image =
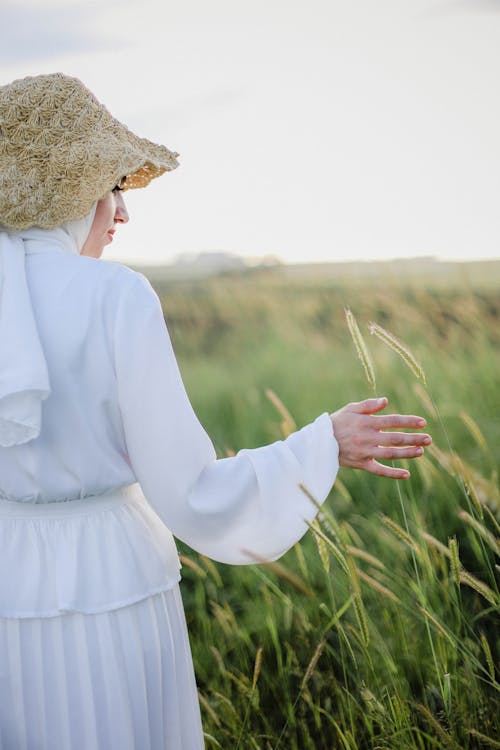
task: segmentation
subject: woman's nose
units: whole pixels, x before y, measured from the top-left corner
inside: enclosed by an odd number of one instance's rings
[[[115,202],[116,204],[114,220],[117,223],[127,223],[129,220],[129,215],[125,203],[124,199],[121,192],[115,192]]]

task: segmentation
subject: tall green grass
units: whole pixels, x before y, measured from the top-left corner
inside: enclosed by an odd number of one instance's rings
[[[300,426],[322,412],[373,395],[344,318],[344,307],[351,308],[370,354],[379,395],[388,395],[391,410],[425,415],[435,442],[422,459],[408,463],[413,478],[401,484],[344,469],[306,538],[277,563],[240,568],[218,565],[183,547],[183,590],[208,747],[273,750],[473,748],[500,748],[498,590],[500,493],[497,482],[500,463],[500,307],[495,290],[454,287],[436,289],[394,281],[378,290],[372,283],[336,284],[334,280],[289,280],[273,272],[158,287],[190,397],[220,454],[276,440],[295,423]],[[371,320],[396,337],[425,373],[425,382],[388,342],[368,334]]]

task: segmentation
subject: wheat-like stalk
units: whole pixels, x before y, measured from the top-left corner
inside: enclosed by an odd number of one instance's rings
[[[328,550],[325,542],[319,534],[315,534],[315,539],[318,549],[318,550],[325,572],[329,574],[330,568],[330,560]],[[312,524],[312,529],[317,529],[319,525],[317,519],[315,519]]]
[[[355,593],[353,597],[353,604],[363,643],[366,648],[369,644],[369,634],[367,621],[366,617],[366,613],[364,607],[363,602],[359,593]]]
[[[416,707],[420,713],[424,716],[429,726],[433,727],[436,733],[439,737],[444,747],[456,749],[457,746],[453,739],[445,730],[427,707],[422,704],[416,704]]]
[[[431,398],[426,390],[419,381],[413,384],[413,391],[424,407],[433,419],[439,419],[437,409]]]
[[[395,336],[378,324],[372,321],[369,324],[370,333],[376,336],[398,354],[417,378],[425,385],[426,381],[424,370],[409,348]]]
[[[256,656],[254,667],[253,677],[252,684],[252,692],[255,688],[261,671],[262,661],[263,647],[259,646]]]
[[[460,572],[460,582],[474,589],[494,606],[499,606],[499,600],[495,592],[482,581],[481,581],[468,572],[462,569]]]
[[[292,416],[281,400],[272,389],[268,388],[265,392],[266,396],[276,409],[282,418],[281,426],[282,434],[286,437],[296,430],[297,426]]]
[[[495,528],[495,529],[499,536],[500,536],[500,525],[495,516],[488,506],[486,504],[485,507],[485,511],[489,519]]]
[[[267,569],[273,572],[277,576],[285,580],[289,583],[297,590],[308,597],[313,597],[313,592],[299,576],[288,568],[283,563],[275,561],[267,561],[263,558],[253,555],[256,563],[260,563]]]
[[[383,705],[376,697],[366,686],[363,681],[360,692],[361,696],[367,705],[369,711],[374,713],[378,713],[384,715],[387,713],[385,708]]]
[[[462,520],[474,529],[479,536],[487,543],[496,554],[497,556],[500,555],[500,543],[495,537],[481,522],[474,518],[466,511],[462,510],[458,514],[461,520]]]
[[[424,615],[434,626],[440,635],[441,634],[444,638],[446,638],[455,648],[456,644],[450,633],[446,630],[444,626],[438,621],[436,617],[427,610],[419,605],[418,608]]]
[[[304,689],[313,673],[319,659],[323,651],[325,645],[325,641],[321,640],[318,644],[312,657],[308,665],[301,684],[300,691]]]
[[[199,558],[200,562],[207,570],[211,575],[215,581],[218,587],[221,588],[223,585],[222,579],[213,561],[209,558],[203,555],[199,554]]]
[[[488,668],[489,673],[492,681],[494,683],[496,682],[495,671],[495,667],[492,655],[488,641],[484,633],[481,633],[481,637],[480,637]]]
[[[200,578],[207,578],[207,572],[201,568],[195,561],[190,558],[186,556],[181,554],[179,557],[180,563],[184,566],[188,567],[194,571]]]
[[[469,728],[471,729],[467,729],[468,734],[477,738],[484,744],[488,745],[489,747],[496,748],[500,748],[500,742],[484,734],[473,728]]]
[[[382,514],[382,520],[385,526],[387,526],[391,531],[416,552],[419,552],[419,548],[417,542],[398,524],[389,517]]]
[[[455,536],[448,539],[448,546],[450,554],[450,565],[452,574],[456,584],[459,588],[460,584],[460,571],[461,567],[460,563],[458,547],[458,543]]]
[[[449,558],[451,558],[451,554],[449,549],[441,542],[433,536],[427,532],[421,532],[422,538],[430,545],[439,551],[440,553]]]
[[[463,410],[461,410],[459,414],[460,417],[463,422],[476,442],[483,450],[487,450],[488,446],[485,438],[479,427],[472,417]]]
[[[198,689],[198,697],[201,704],[205,710],[217,727],[220,727],[221,722],[219,718],[204,695]]]
[[[378,581],[360,569],[356,568],[358,574],[361,579],[365,581],[368,585],[378,592],[385,596],[395,603],[400,604],[400,600],[391,590],[384,586]]]
[[[363,337],[352,311],[348,308],[344,309],[347,324],[359,358],[364,369],[367,380],[375,393],[376,390],[376,382],[374,368]]]
[[[344,555],[340,549],[320,528],[318,524],[314,525],[310,522],[309,527],[314,535],[321,538],[326,544],[329,549],[330,549],[342,568],[345,574],[349,576],[349,569],[348,564]]]
[[[384,563],[363,549],[350,545],[345,548],[347,552],[354,557],[357,557],[374,566],[384,571],[385,567]]]

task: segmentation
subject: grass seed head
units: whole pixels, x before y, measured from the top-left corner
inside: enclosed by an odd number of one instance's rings
[[[352,312],[349,308],[345,308],[345,315],[347,324],[353,341],[359,358],[364,369],[367,380],[375,393],[376,390],[376,383],[374,369],[368,350],[355,318]]]
[[[404,344],[395,336],[381,326],[374,322],[370,322],[369,327],[370,333],[376,336],[398,354],[405,363],[417,378],[420,381],[425,385],[426,381],[424,370],[409,348]]]
[[[453,578],[455,582],[458,587],[460,586],[460,571],[461,567],[460,563],[458,547],[458,543],[455,536],[448,539],[448,546],[450,554],[450,565]]]
[[[485,656],[488,668],[491,679],[494,684],[496,683],[495,667],[490,647],[487,639],[484,633],[481,633],[481,642]]]

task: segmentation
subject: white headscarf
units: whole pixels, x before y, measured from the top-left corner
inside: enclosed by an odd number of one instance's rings
[[[48,371],[33,312],[25,268],[25,253],[43,252],[56,246],[66,252],[79,254],[90,232],[96,209],[95,204],[90,213],[81,220],[68,222],[52,230],[33,228],[17,231],[9,231],[0,226],[0,446],[8,447],[29,442],[40,435],[42,403],[50,394]]]

